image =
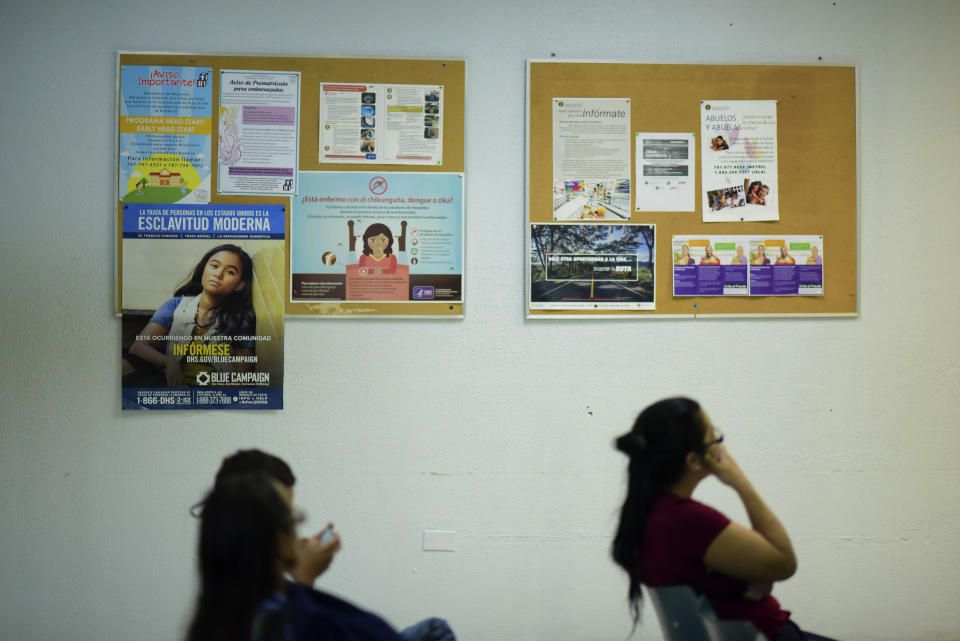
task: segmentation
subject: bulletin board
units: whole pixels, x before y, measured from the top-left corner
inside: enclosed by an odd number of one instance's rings
[[[461,259],[460,294],[456,302],[423,299],[406,301],[290,301],[291,278],[279,286],[284,295],[285,314],[325,317],[360,316],[432,317],[461,317],[463,313],[463,236],[462,201],[463,197],[465,61],[454,59],[325,58],[300,56],[213,55],[199,54],[120,52],[117,59],[117,154],[120,148],[121,70],[128,65],[209,67],[212,92],[211,159],[218,158],[218,122],[221,74],[223,70],[295,72],[300,74],[299,128],[299,171],[333,175],[337,172],[370,173],[391,180],[391,174],[417,175],[443,173],[459,177],[460,231],[458,252]],[[432,165],[419,164],[320,162],[320,83],[356,83],[442,86],[442,161]],[[217,161],[211,161],[209,205],[282,205],[286,215],[286,275],[291,273],[291,235],[291,209],[293,200],[304,195],[226,195],[218,193]],[[117,186],[115,190],[117,235],[116,313],[123,312],[123,205]],[[411,236],[407,231],[406,246],[410,248]]]
[[[857,161],[857,81],[855,66],[711,65],[532,60],[527,64],[527,169],[525,266],[525,307],[528,318],[699,316],[858,316],[858,184]],[[631,145],[635,145],[632,132],[687,132],[697,135],[695,212],[636,212],[634,205],[635,190],[631,194],[629,223],[655,224],[655,309],[634,311],[531,309],[531,226],[554,222],[553,145],[553,101],[558,98],[629,98]],[[779,221],[764,222],[702,222],[700,141],[702,100],[776,100],[779,171]],[[700,235],[776,236],[823,235],[823,296],[673,296],[672,235]],[[631,147],[631,182],[636,174],[635,149]]]

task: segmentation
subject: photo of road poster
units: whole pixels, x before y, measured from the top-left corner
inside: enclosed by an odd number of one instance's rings
[[[531,223],[530,238],[530,310],[655,310],[655,226],[637,224]]]
[[[394,172],[301,172],[301,194],[293,200],[291,212],[291,301],[298,302],[360,301],[367,302],[463,302],[463,175],[458,173]]]
[[[701,101],[701,134],[703,210],[702,222],[745,221],[779,221],[779,211],[777,123],[777,102],[773,100],[732,100],[728,101]]]
[[[211,67],[122,65],[120,69],[118,199],[124,203],[187,204],[210,202],[212,113]]]
[[[625,98],[553,98],[553,219],[559,221],[588,220],[630,220],[630,100]]]

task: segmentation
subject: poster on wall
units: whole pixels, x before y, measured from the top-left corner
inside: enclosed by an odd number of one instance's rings
[[[552,104],[553,144],[553,220],[558,221],[630,220],[630,100],[625,98],[554,98]]]
[[[418,165],[442,165],[443,115],[443,85],[321,82],[319,94],[319,163],[352,163]]]
[[[729,236],[701,236],[673,235],[672,240],[673,282],[673,296],[743,296],[748,294],[748,256],[746,252],[748,241],[747,237]]]
[[[749,285],[751,296],[781,296],[806,295],[823,296],[824,290],[823,235],[792,235],[773,238],[749,238],[750,249]]]
[[[295,302],[463,302],[463,175],[458,173],[301,172],[301,193],[293,202],[291,214],[291,300]]]
[[[535,223],[530,225],[530,293],[529,308],[537,310],[655,310],[655,226],[640,224]]]
[[[283,380],[283,301],[285,228],[284,207],[279,205],[177,205],[133,204],[123,206],[122,325],[122,409],[281,409]]]
[[[210,197],[212,114],[211,67],[120,65],[120,79],[118,175],[119,200],[126,203],[207,203]]]
[[[777,102],[773,100],[731,100],[727,101],[701,101],[701,135],[703,210],[703,222],[758,221],[779,221],[778,200]]]
[[[694,135],[687,133],[636,133],[636,147],[635,212],[695,212],[695,156]]]
[[[254,195],[291,195],[297,192],[297,178],[299,151],[300,72],[246,71],[222,70],[220,78],[218,164],[217,182],[219,194]]]

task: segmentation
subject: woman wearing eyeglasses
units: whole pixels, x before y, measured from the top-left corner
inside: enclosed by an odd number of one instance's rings
[[[629,574],[628,596],[635,621],[639,618],[641,583],[651,586],[688,585],[707,598],[720,618],[750,620],[769,640],[782,641],[826,639],[799,629],[770,593],[773,582],[791,577],[798,563],[787,532],[722,444],[724,437],[714,428],[707,413],[693,400],[673,397],[650,405],[639,415],[631,431],[617,438],[615,446],[629,457],[628,488],[612,550],[613,559]],[[738,493],[750,520],[750,527],[740,526],[716,510],[691,498],[698,483],[711,474]]]

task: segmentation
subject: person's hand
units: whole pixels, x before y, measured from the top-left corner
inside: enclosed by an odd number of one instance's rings
[[[743,488],[750,483],[737,463],[722,444],[717,444],[711,446],[704,455],[703,459],[712,474],[718,478],[721,482],[735,489]]]
[[[341,546],[340,535],[333,530],[333,524],[329,523],[325,528],[312,537],[299,539],[298,544],[296,563],[290,575],[299,583],[311,586],[319,575],[325,572],[332,562],[334,556]],[[321,537],[329,530],[332,536],[326,541],[321,541]]]
[[[167,362],[165,369],[165,375],[167,387],[174,388],[183,387],[185,383],[185,379],[183,371],[178,361],[174,359],[170,358]]]

